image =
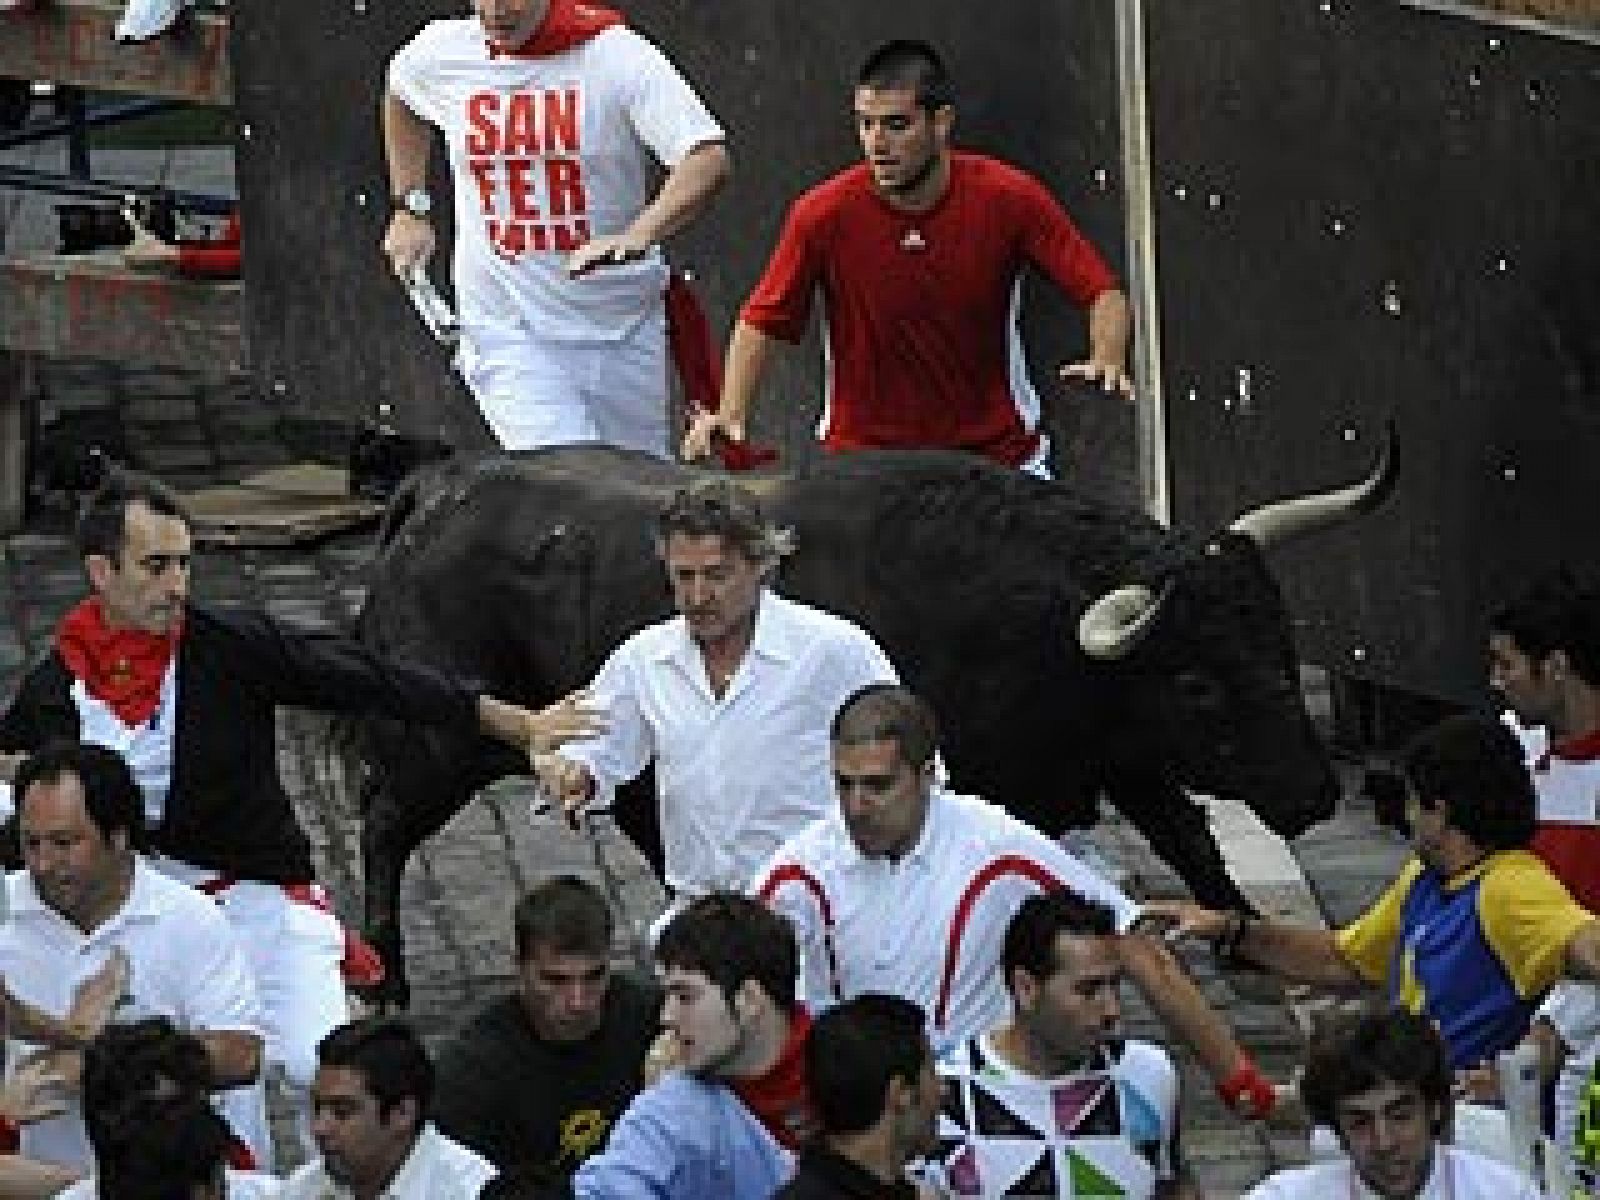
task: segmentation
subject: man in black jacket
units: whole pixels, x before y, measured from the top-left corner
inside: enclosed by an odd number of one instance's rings
[[[823,1132],[803,1149],[794,1178],[774,1195],[773,1200],[913,1200],[919,1193],[906,1176],[907,1165],[935,1147],[935,1123],[942,1095],[921,1007],[898,996],[865,992],[824,1012],[812,1025],[805,1048],[807,1077],[812,1104],[820,1119]]]
[[[420,724],[470,726],[517,747],[545,750],[590,727],[592,714],[574,699],[537,714],[420,667],[382,660],[349,638],[297,632],[260,613],[215,609],[188,602],[192,538],[187,517],[177,497],[156,479],[119,471],[88,501],[76,531],[92,593],[62,620],[49,653],[27,675],[11,708],[0,721],[0,773],[8,778],[19,757],[57,739],[92,741],[121,753],[140,785],[161,870],[216,897],[243,940],[267,1010],[269,1064],[281,1064],[293,1086],[309,1087],[318,1039],[348,1017],[341,970],[345,938],[314,878],[310,846],[277,773],[274,714],[280,704],[340,713],[371,713]]]

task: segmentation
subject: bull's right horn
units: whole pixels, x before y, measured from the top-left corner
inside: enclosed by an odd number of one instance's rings
[[[1395,426],[1392,420],[1386,424],[1384,441],[1373,468],[1365,478],[1343,488],[1286,499],[1261,506],[1237,517],[1228,527],[1230,531],[1250,537],[1264,550],[1290,539],[1335,525],[1355,515],[1373,510],[1385,501],[1392,491],[1398,475],[1398,452]]]
[[[1087,657],[1098,660],[1118,660],[1129,654],[1149,632],[1162,609],[1165,593],[1159,596],[1148,587],[1141,585],[1129,585],[1114,589],[1091,604],[1081,617],[1078,626],[1078,642]]]

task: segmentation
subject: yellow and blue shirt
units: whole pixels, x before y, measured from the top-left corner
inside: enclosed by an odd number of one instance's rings
[[[1341,952],[1368,982],[1386,989],[1394,1005],[1432,1017],[1449,1046],[1452,1067],[1458,1069],[1484,1061],[1519,1041],[1541,996],[1562,974],[1566,948],[1574,933],[1596,917],[1576,903],[1563,886],[1536,857],[1524,850],[1496,852],[1448,879],[1413,858],[1373,906],[1336,935]]]

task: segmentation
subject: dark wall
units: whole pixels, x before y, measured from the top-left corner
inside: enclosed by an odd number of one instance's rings
[[[836,0],[797,4],[768,0],[637,0],[624,4],[631,22],[664,47],[728,128],[737,178],[709,215],[672,250],[703,281],[716,328],[722,333],[763,265],[785,208],[798,191],[858,157],[849,118],[849,86],[859,62],[877,41],[894,36],[930,37],[947,53],[959,82],[959,140],[1032,168],[1057,192],[1115,264],[1121,266],[1122,195],[1111,0],[1061,5],[1050,0],[1013,0],[981,10],[955,0],[884,6]],[[375,117],[384,61],[426,18],[466,9],[425,0],[357,0],[319,10],[316,21],[288,21],[271,5],[238,5],[234,49],[240,116],[252,131],[240,148],[240,184],[249,226],[271,230],[270,245],[252,242],[248,267],[250,336],[257,377],[293,404],[361,419],[388,402],[403,427],[460,438],[475,435],[478,423],[469,399],[449,375],[442,353],[428,342],[377,254],[388,205]],[[1125,405],[1091,398],[1064,408],[1070,464],[1132,493],[1132,422]],[[814,341],[788,358],[757,418],[758,435],[780,442],[791,461],[807,453],[819,395],[819,356]],[[1028,325],[1038,382],[1085,344],[1077,316],[1040,288]]]
[[[1403,452],[1403,485],[1393,505],[1358,527],[1283,553],[1281,571],[1309,658],[1353,673],[1464,700],[1483,697],[1483,617],[1531,574],[1565,558],[1600,568],[1591,533],[1600,442],[1600,48],[1581,41],[1399,7],[1384,0],[1213,0],[1150,6],[1149,68],[1165,379],[1176,519],[1209,526],[1255,500],[1359,472],[1384,417],[1397,415]]]

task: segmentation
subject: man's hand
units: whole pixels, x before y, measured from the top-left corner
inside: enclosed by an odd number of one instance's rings
[[[580,690],[572,693],[556,703],[527,716],[528,746],[530,757],[549,755],[565,743],[594,736],[605,731],[605,709],[593,706],[588,690]]]
[[[724,412],[713,412],[701,412],[695,415],[687,428],[680,447],[680,455],[683,460],[692,462],[709,457],[713,452],[715,439],[719,433],[734,442],[742,442],[745,437],[744,419],[731,417]]]
[[[98,1035],[110,1020],[126,990],[130,974],[130,963],[123,949],[115,947],[104,965],[76,987],[67,1017],[68,1026],[88,1039]]]
[[[578,816],[593,796],[595,789],[593,776],[585,764],[554,754],[539,755],[534,761],[535,773],[545,791],[560,808],[569,824],[576,827]]]
[[[1189,939],[1216,942],[1228,933],[1235,914],[1207,909],[1188,901],[1152,901],[1140,905],[1140,920],[1165,927],[1164,937],[1170,941]]]
[[[1133,391],[1132,380],[1121,363],[1091,359],[1062,365],[1059,369],[1059,377],[1065,380],[1076,380],[1099,386],[1106,392],[1116,392],[1127,398],[1131,398]]]
[[[157,272],[176,269],[179,258],[179,251],[177,246],[162,239],[147,228],[140,220],[132,207],[123,207],[122,215],[134,233],[133,241],[123,248],[122,257],[125,265],[134,270]]]
[[[573,252],[567,260],[566,268],[569,277],[578,278],[599,268],[624,264],[640,260],[650,252],[652,245],[650,241],[628,231],[593,238]]]
[[[427,267],[435,251],[436,235],[431,222],[400,209],[393,214],[383,241],[382,248],[395,275],[403,281],[408,280],[413,272]]]
[[[81,1054],[74,1051],[44,1049],[32,1053],[21,1059],[0,1087],[0,1114],[19,1125],[42,1120],[68,1112],[81,1075]]]
[[[643,1086],[648,1087],[682,1065],[682,1047],[674,1030],[662,1030],[649,1047],[642,1066]]]

